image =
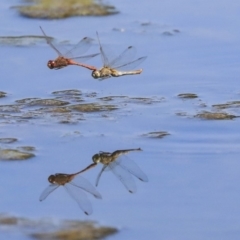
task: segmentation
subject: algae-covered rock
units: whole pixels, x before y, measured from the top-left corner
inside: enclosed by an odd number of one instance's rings
[[[88,221],[66,220],[59,221],[48,219],[44,219],[34,220],[26,218],[20,217],[11,216],[4,214],[0,214],[0,231],[4,231],[7,226],[8,232],[8,239],[10,239],[17,234],[24,234],[25,238],[22,235],[21,239],[30,237],[33,239],[56,240],[89,240],[102,239],[110,235],[117,233],[119,231],[113,227],[103,226],[99,226],[96,222]],[[12,232],[13,236],[10,236]]]
[[[29,5],[25,4],[21,6],[17,6],[13,7],[16,8],[22,16],[33,18],[55,19],[59,19],[64,18],[75,16],[102,16],[107,15],[114,14],[118,13],[114,6],[109,5],[98,2],[91,0],[38,0],[29,0]]]
[[[41,42],[46,42],[46,38],[45,36],[38,36],[30,35],[27,35],[23,36],[0,36],[0,44],[3,45],[8,45],[21,46],[25,46],[34,45]],[[0,98],[1,96],[1,95],[3,96],[7,95],[2,94],[4,92],[0,93]],[[54,39],[50,37],[46,37],[48,38],[51,40],[53,40]]]
[[[35,156],[33,153],[24,152],[19,150],[13,149],[0,149],[0,160],[25,160],[31,158]]]
[[[85,104],[81,104],[73,105],[69,107],[72,110],[82,112],[95,112],[106,111],[110,111],[118,109],[117,106],[113,105],[104,105],[96,103],[89,103]]]
[[[198,118],[209,120],[230,120],[237,117],[238,116],[233,115],[223,112],[212,112],[204,111],[200,113],[195,115],[195,116],[193,117]]]

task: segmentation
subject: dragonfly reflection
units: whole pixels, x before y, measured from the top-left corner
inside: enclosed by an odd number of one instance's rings
[[[99,37],[97,32],[98,41],[100,47],[100,51],[103,63],[103,67],[101,69],[97,69],[92,72],[92,77],[96,79],[106,79],[112,77],[117,77],[127,75],[132,75],[139,74],[143,71],[142,69],[136,70],[132,70],[133,68],[137,66],[144,61],[147,57],[141,57],[135,60],[132,60],[135,54],[136,50],[133,46],[130,46],[124,51],[116,58],[110,61],[109,60],[105,50],[103,48],[100,42]],[[129,68],[129,71],[125,71],[128,70]]]
[[[84,212],[84,213],[88,215],[92,213],[92,209],[91,204],[87,197],[87,195],[83,192],[85,191],[91,194],[96,198],[100,199],[102,198],[99,192],[85,179],[80,176],[76,176],[81,173],[86,170],[85,169],[83,170],[73,174],[69,174],[57,173],[54,175],[50,175],[48,179],[50,183],[50,185],[44,190],[40,196],[39,200],[42,201],[47,198],[47,196],[60,186],[63,186],[72,198],[77,202],[79,206]]]
[[[78,44],[64,54],[63,54],[55,47],[50,39],[45,33],[42,28],[41,26],[40,28],[47,42],[50,46],[53,49],[57,52],[58,56],[55,60],[49,60],[47,64],[47,66],[51,69],[60,69],[69,65],[75,65],[79,66],[84,67],[91,70],[96,70],[96,67],[81,63],[74,61],[77,59],[82,60],[80,61],[85,61],[99,55],[99,53],[83,56],[76,56],[76,54],[82,55],[84,53],[89,49],[92,44],[93,39],[86,37],[81,40]],[[72,57],[73,54],[75,54],[75,57]]]
[[[136,185],[132,176],[133,175],[140,180],[146,182],[148,181],[148,178],[137,165],[137,164],[125,156],[124,155],[130,152],[135,151],[143,151],[139,148],[135,149],[118,150],[113,152],[114,153],[104,152],[100,152],[92,157],[92,159],[94,163],[88,166],[85,170],[86,170],[95,166],[99,163],[101,163],[104,165],[102,169],[98,175],[96,181],[96,187],[98,184],[101,176],[104,171],[111,170],[119,180],[120,180],[130,193],[133,193],[137,191]]]

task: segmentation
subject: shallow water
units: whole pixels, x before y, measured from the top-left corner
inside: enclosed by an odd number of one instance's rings
[[[54,21],[35,20],[20,17],[15,11],[9,9],[10,3],[0,3],[0,14],[2,14],[1,36],[41,35],[39,25],[59,43],[66,40],[75,45],[84,35],[95,38],[95,31],[99,32],[101,42],[108,45],[118,54],[129,45],[134,45],[138,50],[138,56],[149,56],[141,66],[144,70],[141,75],[110,79],[100,82],[93,79],[87,69],[71,67],[56,71],[47,69],[46,62],[55,57],[55,52],[42,42],[27,46],[1,45],[0,50],[5,59],[1,63],[0,69],[2,74],[0,91],[6,92],[7,96],[0,99],[2,105],[16,104],[16,100],[27,98],[55,98],[51,92],[70,89],[80,90],[85,94],[84,103],[99,101],[99,98],[113,96],[143,97],[158,100],[147,104],[141,101],[133,101],[117,98],[105,104],[115,104],[120,108],[114,111],[83,113],[80,120],[65,124],[60,124],[59,119],[40,111],[38,117],[17,122],[10,112],[10,120],[0,119],[0,138],[18,138],[16,142],[8,144],[1,143],[0,148],[35,146],[35,157],[28,160],[9,162],[0,160],[1,168],[0,203],[2,212],[30,218],[39,218],[95,220],[101,224],[117,227],[122,231],[108,239],[184,239],[238,239],[240,230],[239,157],[239,117],[232,120],[205,120],[193,117],[201,111],[217,111],[212,105],[240,100],[239,69],[240,35],[238,30],[239,14],[239,2],[202,1],[196,4],[189,1],[177,1],[142,3],[123,3],[117,0],[112,3],[122,12],[117,15],[105,17],[72,18]],[[48,184],[47,177],[55,172],[74,173],[90,164],[92,155],[100,151],[141,147],[143,152],[128,154],[148,176],[150,182],[146,183],[136,180],[138,190],[136,194],[129,194],[111,172],[103,174],[98,188],[104,199],[100,201],[89,197],[92,203],[94,212],[90,217],[85,216],[77,206],[62,189],[53,193],[43,202],[37,201],[41,192]],[[97,167],[83,174],[93,185],[101,166]],[[170,134],[162,138],[151,138],[143,135],[148,133],[164,131]],[[182,99],[177,96],[182,93],[196,93],[199,98],[189,99]],[[240,116],[237,106],[222,111]],[[92,65],[101,66],[100,56],[88,61]],[[97,41],[89,53],[98,51]],[[25,235],[17,234],[14,239],[26,239]],[[6,236],[6,231],[1,231],[2,236]],[[12,6],[19,1],[11,1]]]

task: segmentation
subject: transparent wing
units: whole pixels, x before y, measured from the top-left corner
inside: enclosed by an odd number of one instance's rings
[[[116,164],[120,165],[123,168],[127,171],[132,174],[140,180],[144,182],[148,182],[148,178],[146,174],[140,169],[136,163],[125,155],[121,155],[116,161]]]
[[[42,193],[39,198],[40,201],[42,201],[47,198],[47,196],[51,193],[60,186],[57,184],[50,184]]]
[[[136,54],[136,48],[132,47],[134,46],[130,46],[124,51],[116,58],[109,63],[109,67],[114,68],[118,68],[116,67],[121,66],[133,60],[133,59]]]
[[[144,61],[146,61],[144,60],[148,57],[144,56],[146,57],[141,57],[133,61],[126,63],[122,65],[120,65],[116,67],[115,68],[115,69],[120,70],[132,70]]]
[[[100,50],[101,55],[103,64],[105,66],[109,66],[109,61],[101,44],[100,41],[99,37],[98,32],[96,32],[99,44]]]
[[[53,45],[52,40],[50,40],[50,38],[46,35],[41,26],[40,27],[40,28],[42,32],[45,37],[47,43],[56,51],[59,56],[63,56],[61,52]]]
[[[96,182],[95,186],[96,185],[97,187],[101,176],[103,172],[104,170],[105,172],[105,168],[106,169],[108,165],[104,165],[97,177]]]
[[[69,184],[65,184],[64,186],[66,190],[73,199],[77,202],[79,206],[83,211],[86,215],[90,215],[92,212],[92,208],[91,204],[86,195],[81,189],[72,185],[68,183]]]
[[[109,167],[118,179],[120,180],[130,193],[132,193],[136,192],[137,188],[133,178],[132,177],[130,173],[130,172],[127,171],[118,164],[117,164],[116,160],[108,165]]]
[[[82,62],[85,61],[86,61],[100,54],[101,53],[95,53],[97,54],[93,54],[84,56],[75,57],[71,57],[71,59],[78,59],[82,61]]]
[[[94,40],[90,38],[86,37],[84,38],[80,41],[72,48],[65,53],[64,56],[66,57],[70,57],[70,58],[82,55],[83,54],[89,50],[89,49],[92,45],[92,43]]]
[[[75,177],[71,182],[68,183],[74,186],[82,189],[93,195],[95,197],[101,199],[102,197],[101,195],[87,180],[80,176]]]

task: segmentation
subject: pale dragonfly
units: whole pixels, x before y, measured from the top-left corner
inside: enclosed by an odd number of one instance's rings
[[[148,178],[138,166],[138,165],[124,155],[130,152],[137,151],[142,151],[141,147],[135,149],[117,150],[112,153],[108,152],[102,152],[102,151],[92,156],[93,163],[86,168],[85,170],[87,170],[95,166],[99,163],[103,163],[103,167],[102,169],[98,175],[96,181],[96,185],[97,187],[102,173],[108,170],[111,170],[114,174],[123,184],[130,193],[132,193],[136,192],[137,188],[134,180],[132,176],[132,175],[144,182],[148,182]]]
[[[77,202],[79,206],[83,211],[86,215],[90,215],[92,212],[92,207],[90,202],[87,197],[87,196],[84,191],[85,191],[91,194],[96,198],[101,199],[101,195],[87,180],[80,176],[76,176],[83,172],[87,170],[85,169],[73,174],[56,173],[55,175],[50,175],[48,178],[49,183],[50,181],[50,185],[44,190],[40,196],[39,200],[42,201],[47,198],[48,195],[58,188],[58,187],[63,186],[72,198]]]
[[[134,68],[144,61],[147,57],[146,56],[138,58],[139,59],[133,60],[132,60],[135,55],[136,51],[136,49],[132,46],[130,46],[125,50],[117,57],[112,60],[109,60],[107,55],[106,52],[107,49],[104,50],[103,47],[100,42],[99,37],[97,32],[97,36],[100,48],[100,52],[103,64],[103,68],[93,70],[92,75],[93,78],[103,80],[112,77],[118,77],[126,75],[132,75],[141,74],[143,70],[142,69],[136,70],[131,70]]]
[[[47,64],[47,66],[51,69],[60,69],[67,66],[71,65],[75,65],[80,66],[86,68],[90,70],[96,70],[96,67],[82,63],[75,61],[76,60],[85,61],[90,59],[98,55],[99,55],[99,53],[91,54],[92,55],[78,56],[84,54],[91,46],[93,41],[94,40],[88,37],[85,37],[76,45],[71,49],[64,54],[61,53],[53,44],[51,39],[46,34],[43,30],[41,26],[40,27],[40,28],[42,32],[45,37],[46,41],[53,50],[55,50],[58,55],[58,57],[54,60],[49,60]]]

